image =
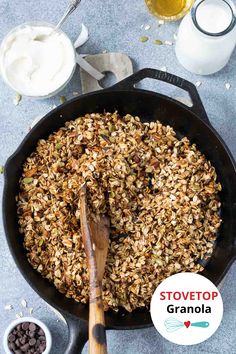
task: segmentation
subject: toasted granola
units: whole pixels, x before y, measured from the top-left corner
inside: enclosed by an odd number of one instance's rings
[[[20,231],[24,236],[24,243],[29,261],[34,268],[55,285],[60,292],[82,303],[88,303],[88,274],[85,254],[80,230],[79,211],[79,190],[86,179],[89,195],[89,206],[92,216],[105,213],[109,215],[111,222],[110,242],[107,263],[103,283],[103,297],[105,309],[118,310],[120,305],[130,312],[139,307],[148,306],[152,295],[157,285],[167,277],[178,272],[198,272],[203,270],[198,260],[209,257],[212,253],[214,241],[221,222],[219,215],[220,203],[218,193],[221,189],[214,168],[201,152],[185,137],[179,140],[171,127],[163,125],[159,122],[141,123],[139,118],[128,115],[121,117],[116,113],[89,114],[66,123],[64,127],[49,136],[47,140],[40,139],[35,151],[25,160],[17,201]]]

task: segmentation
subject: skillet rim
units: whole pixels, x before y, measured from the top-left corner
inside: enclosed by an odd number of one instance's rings
[[[232,154],[223,139],[211,124],[209,120],[209,122],[200,117],[187,106],[180,102],[172,98],[157,92],[136,88],[135,89],[115,88],[112,87],[108,89],[87,93],[71,99],[59,106],[49,112],[44,116],[40,120],[27,134],[14,152],[10,156],[5,163],[4,176],[4,183],[2,205],[3,222],[5,234],[10,252],[21,274],[33,290],[47,303],[61,313],[66,318],[80,319],[85,320],[85,318],[73,314],[57,305],[47,296],[41,293],[41,292],[34,283],[27,275],[27,274],[21,265],[20,261],[14,251],[8,234],[7,221],[8,217],[5,212],[5,206],[9,187],[8,184],[8,174],[11,165],[20,153],[24,146],[40,125],[54,114],[59,113],[62,108],[65,108],[73,102],[79,101],[86,97],[103,95],[107,93],[111,94],[114,93],[121,93],[131,94],[137,93],[164,99],[167,105],[170,102],[185,110],[187,114],[191,115],[192,119],[200,120],[201,124],[203,124],[203,129],[208,129],[216,137],[229,159],[235,175],[236,177],[236,164]],[[225,269],[216,285],[218,285],[228,271],[230,266],[236,260],[236,239],[235,243],[232,247],[232,253],[229,257],[228,262],[225,266]],[[146,324],[142,324],[127,326],[117,325],[119,326],[106,327],[109,329],[114,329],[119,330],[148,328],[153,326],[153,324],[150,317],[150,322]]]

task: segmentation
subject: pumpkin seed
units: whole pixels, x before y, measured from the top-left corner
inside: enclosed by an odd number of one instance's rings
[[[60,103],[62,104],[66,102],[66,97],[64,96],[60,96]]]
[[[162,45],[163,43],[161,40],[157,39],[155,41],[154,39],[154,44],[158,45]]]
[[[61,143],[57,143],[55,146],[58,151],[62,146],[62,144]]]
[[[23,179],[23,183],[25,184],[29,184],[33,182],[33,178],[31,177],[27,177]]]
[[[147,42],[149,39],[149,37],[145,36],[143,36],[139,38],[139,41],[142,42]]]

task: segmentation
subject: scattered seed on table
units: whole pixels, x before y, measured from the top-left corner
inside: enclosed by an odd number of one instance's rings
[[[229,90],[231,88],[231,84],[227,82],[226,84],[225,82],[225,86],[226,90]]]
[[[21,312],[16,314],[16,318],[22,318],[23,317],[23,313]]]
[[[0,165],[0,173],[1,175],[4,171],[4,166],[2,165]]]
[[[66,97],[64,96],[60,96],[60,104],[62,104],[66,102]]]
[[[142,42],[147,42],[149,39],[149,37],[145,36],[143,36],[139,38],[139,41]]]
[[[163,66],[159,69],[162,71],[166,72],[167,71],[167,67],[165,66]]]
[[[151,26],[149,25],[145,25],[144,29],[145,31],[150,30]]]
[[[173,42],[171,41],[165,40],[164,43],[165,45],[172,46],[173,44]]]
[[[158,45],[162,45],[163,43],[161,40],[157,39],[155,41],[154,39],[154,44]]]
[[[29,308],[29,313],[32,314],[33,312],[33,308]]]
[[[7,310],[12,310],[13,308],[14,307],[10,304],[8,304],[4,306],[4,309]]]
[[[202,83],[201,81],[197,81],[195,84],[196,87],[200,87]]]
[[[27,307],[27,303],[25,299],[22,299],[21,302],[22,307],[26,308]]]
[[[20,101],[21,101],[22,97],[19,93],[16,93],[16,95],[14,99],[13,98],[13,103],[15,106],[19,105]]]

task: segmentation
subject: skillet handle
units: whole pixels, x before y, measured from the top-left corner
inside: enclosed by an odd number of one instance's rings
[[[161,71],[155,69],[147,68],[139,71],[130,76],[111,87],[114,89],[134,89],[134,85],[146,78],[150,78],[168,83],[178,87],[188,92],[192,100],[193,106],[187,108],[190,110],[209,125],[211,125],[203,105],[197,90],[194,84],[188,81],[170,73]]]
[[[79,319],[75,319],[71,317],[67,316],[65,317],[69,331],[69,336],[68,345],[65,351],[65,354],[78,354],[82,353],[83,348],[86,343],[88,340],[88,324],[86,321]]]

